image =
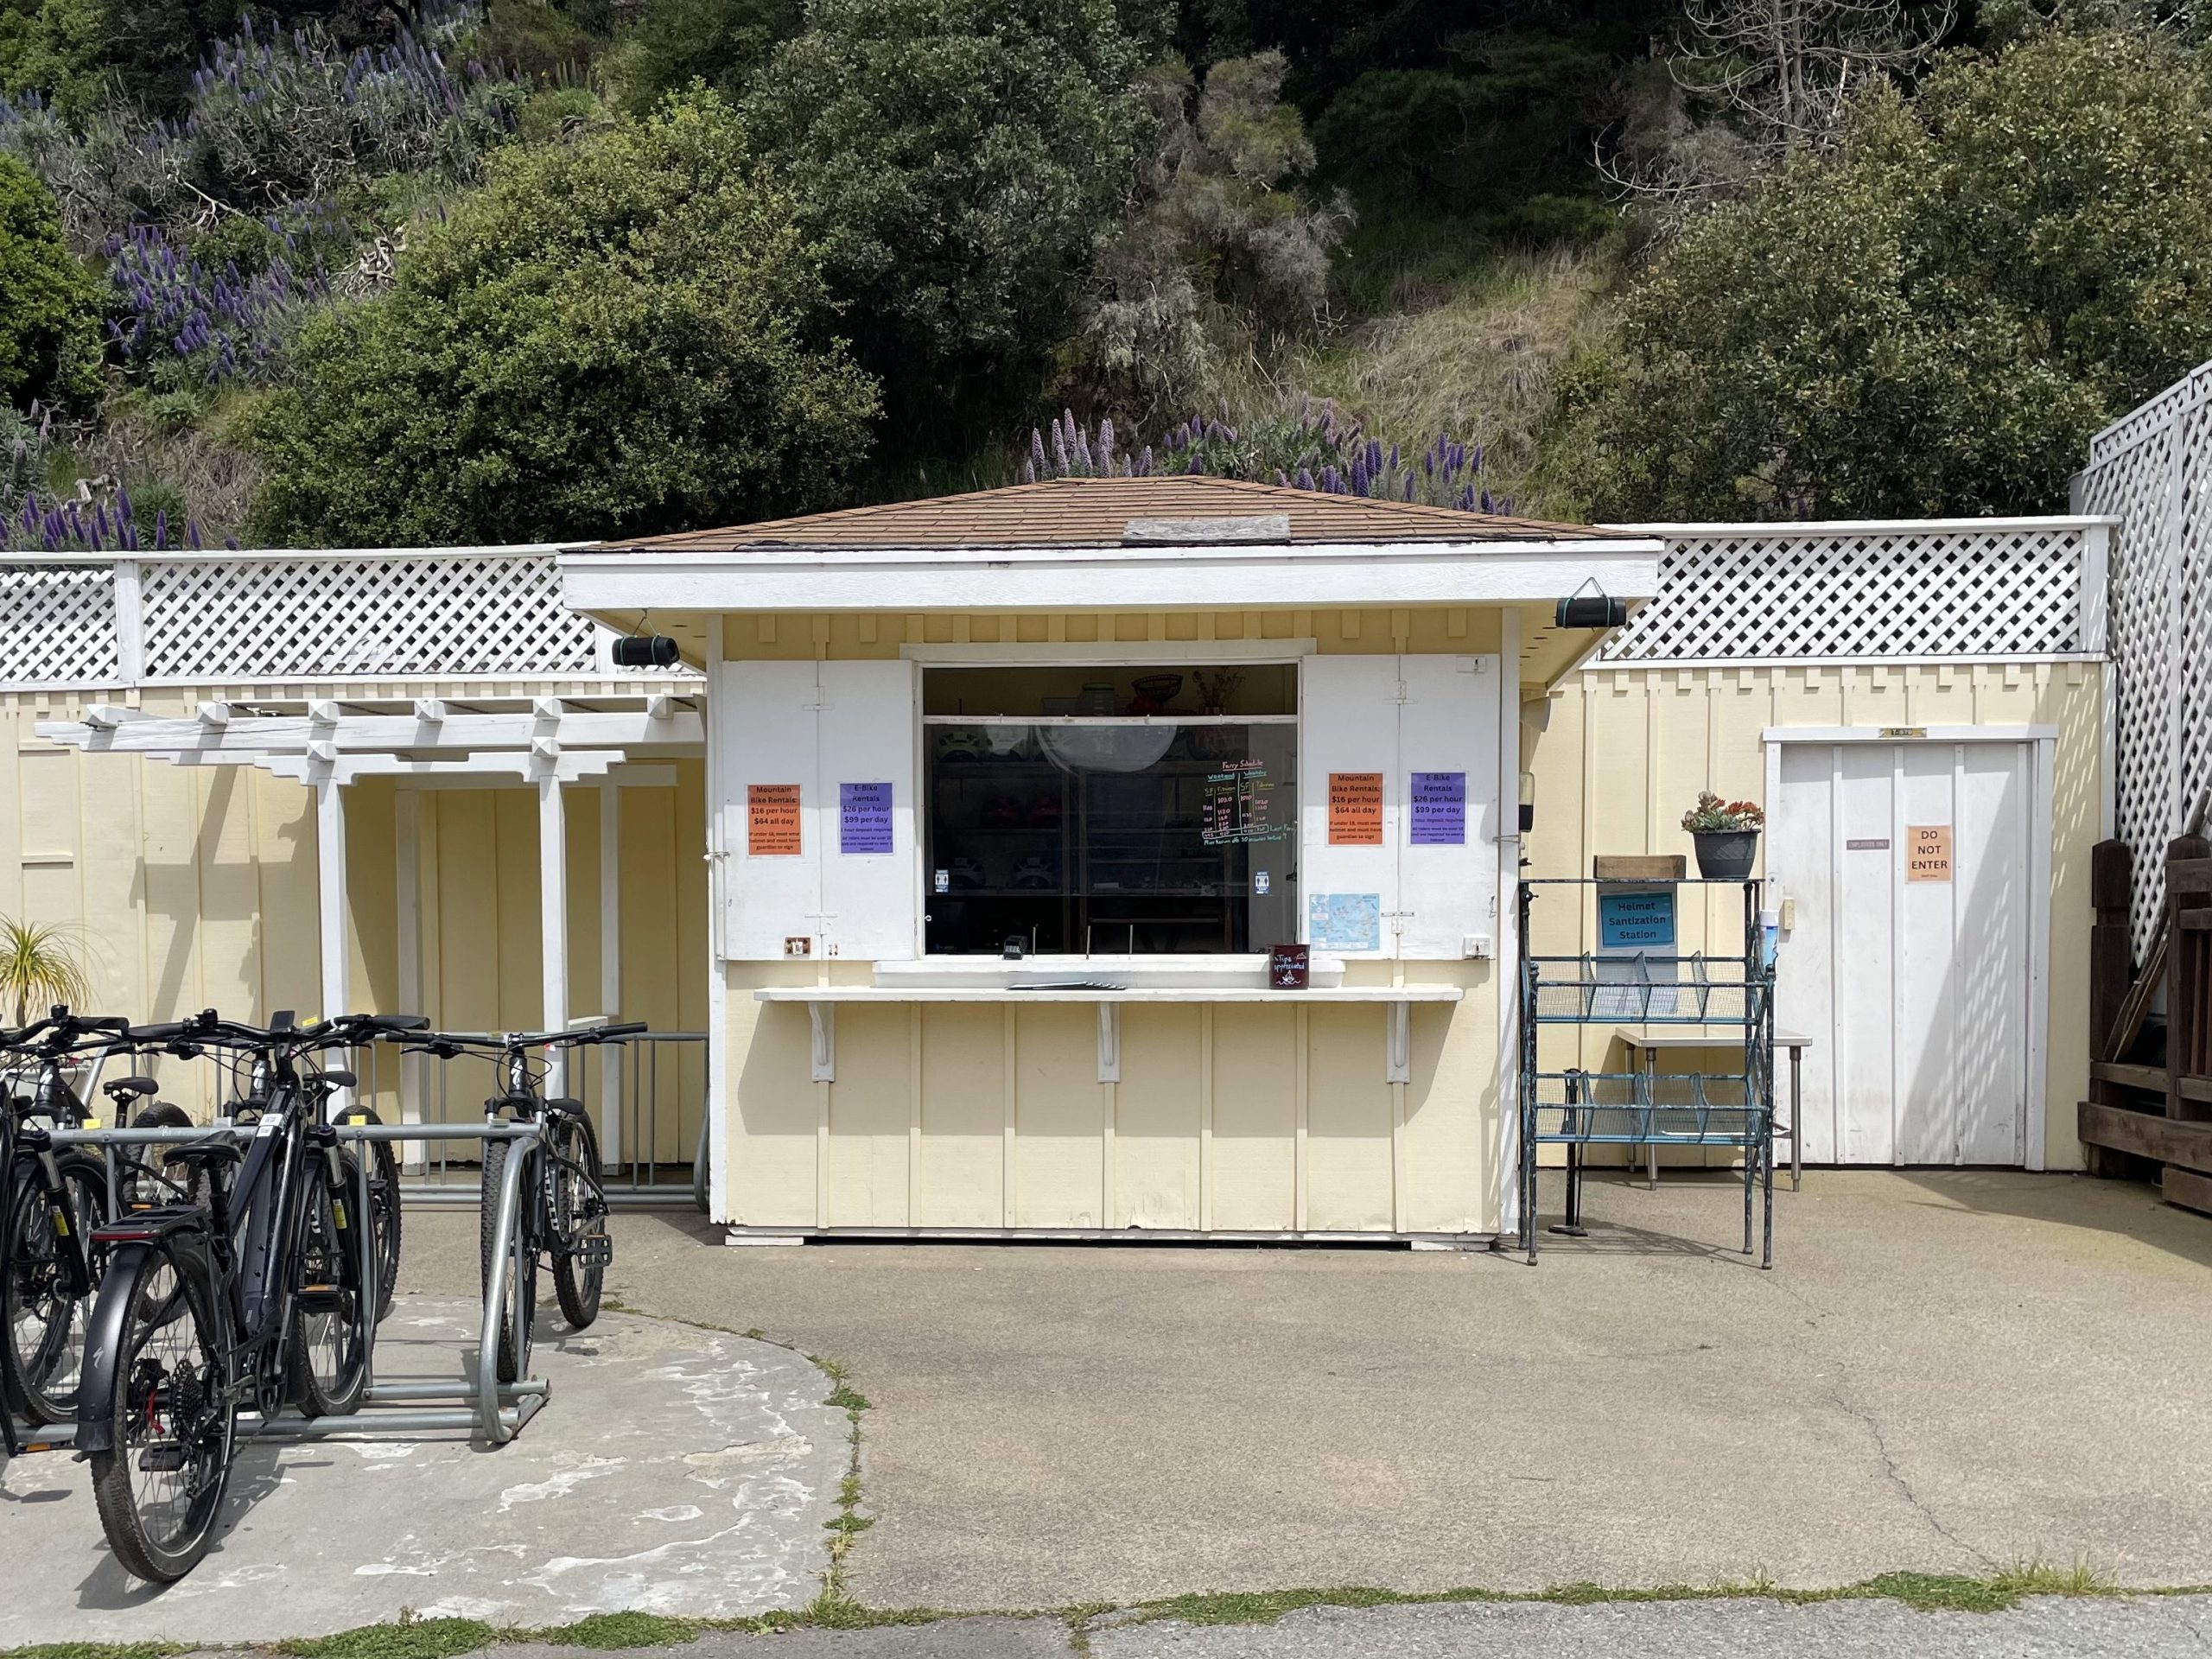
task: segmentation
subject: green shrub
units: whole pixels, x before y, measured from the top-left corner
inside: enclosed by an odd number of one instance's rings
[[[98,390],[101,353],[98,290],[92,278],[64,245],[58,210],[51,193],[15,156],[0,155],[0,397],[19,406],[34,398],[65,401],[89,397]]]
[[[837,339],[818,266],[787,196],[754,165],[736,115],[710,92],[671,101],[650,120],[494,158],[485,186],[404,255],[391,293],[311,322],[292,349],[294,383],[243,414],[235,430],[267,468],[253,514],[253,533],[270,543],[398,544],[618,536],[808,508],[835,498],[865,447],[876,395]]]

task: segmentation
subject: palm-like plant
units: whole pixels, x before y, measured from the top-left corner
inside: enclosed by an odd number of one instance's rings
[[[58,1003],[81,1005],[90,994],[88,978],[63,927],[54,925],[36,925],[0,916],[0,1001],[13,1004],[15,1025],[28,1024],[31,1008]]]

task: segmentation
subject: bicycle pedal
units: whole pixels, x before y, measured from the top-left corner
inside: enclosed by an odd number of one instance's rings
[[[168,1443],[145,1447],[141,1452],[137,1460],[137,1468],[143,1472],[176,1472],[185,1468],[187,1448],[181,1443]]]
[[[312,1313],[343,1312],[345,1305],[345,1292],[337,1285],[315,1285],[302,1287],[296,1298],[297,1305],[302,1310]]]
[[[582,1266],[604,1268],[611,1265],[613,1257],[612,1239],[604,1235],[589,1235],[580,1240],[572,1254],[572,1259]]]

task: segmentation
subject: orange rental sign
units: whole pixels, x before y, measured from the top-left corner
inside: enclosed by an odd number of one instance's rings
[[[1332,772],[1329,774],[1329,845],[1382,845],[1383,842],[1383,775],[1379,772]]]
[[[748,828],[747,851],[750,856],[800,855],[802,852],[801,830],[801,785],[794,784],[755,784],[747,785]]]

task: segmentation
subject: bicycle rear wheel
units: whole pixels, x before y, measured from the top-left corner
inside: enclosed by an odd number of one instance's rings
[[[175,1148],[164,1144],[127,1149],[124,1199],[127,1206],[206,1202],[208,1179],[204,1166],[181,1162],[174,1156]],[[188,1115],[172,1103],[157,1101],[143,1108],[132,1121],[132,1128],[168,1128],[190,1130],[194,1126]]]
[[[566,1322],[575,1330],[589,1327],[600,1312],[606,1268],[611,1258],[605,1197],[601,1183],[595,1134],[587,1119],[563,1116],[555,1121],[550,1144],[553,1173],[552,1268],[558,1302]]]
[[[496,1285],[504,1287],[505,1313],[499,1324],[497,1356],[498,1376],[501,1382],[517,1382],[526,1373],[534,1332],[537,1245],[531,1220],[542,1204],[534,1186],[538,1171],[526,1166],[521,1176],[518,1209],[513,1223],[519,1238],[512,1236],[504,1255],[496,1249],[499,1198],[508,1160],[514,1152],[514,1143],[489,1140],[485,1146],[480,1200],[480,1249],[487,1301]]]
[[[185,1576],[205,1554],[217,1523],[236,1444],[236,1406],[224,1386],[220,1344],[205,1274],[198,1258],[149,1248],[118,1267],[132,1275],[124,1339],[113,1361],[119,1376],[111,1396],[112,1449],[89,1454],[96,1503],[109,1543],[123,1567],[140,1580],[165,1584]]]
[[[391,1141],[378,1141],[364,1143],[371,1155],[368,1167],[371,1220],[374,1226],[378,1262],[377,1319],[380,1323],[391,1312],[401,1259],[403,1223],[398,1161]],[[346,1112],[347,1122],[358,1117],[372,1126],[384,1121],[373,1109],[359,1105]]]
[[[307,1185],[308,1198],[295,1274],[295,1292],[287,1352],[290,1394],[304,1416],[347,1415],[359,1409],[366,1387],[368,1347],[373,1337],[370,1294],[365,1291],[359,1255],[360,1243],[349,1205],[358,1182],[358,1165],[349,1152],[340,1153],[343,1184],[336,1194],[321,1179],[320,1163]]]
[[[35,1426],[64,1422],[73,1417],[99,1264],[86,1254],[92,1230],[105,1218],[107,1185],[104,1166],[82,1155],[65,1154],[57,1160],[62,1191],[59,1202],[48,1197],[34,1160],[24,1160],[15,1173],[15,1195],[0,1251],[6,1272],[0,1282],[0,1376],[10,1405]]]

